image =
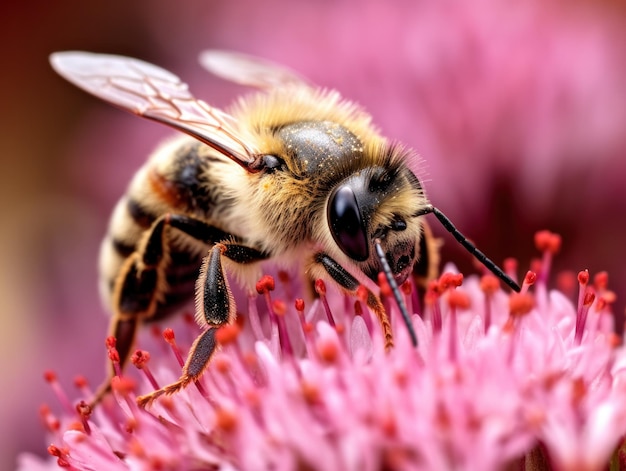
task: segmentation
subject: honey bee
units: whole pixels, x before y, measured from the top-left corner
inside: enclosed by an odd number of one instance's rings
[[[367,305],[379,319],[387,348],[393,345],[392,328],[375,284],[381,271],[390,285],[415,346],[418,342],[398,288],[414,272],[433,275],[437,245],[422,217],[432,212],[455,238],[510,287],[519,291],[518,285],[462,235],[442,212],[429,203],[420,180],[411,168],[418,157],[413,151],[386,139],[376,129],[369,114],[334,91],[317,88],[286,68],[257,58],[220,51],[206,51],[200,60],[208,70],[224,78],[259,90],[240,100],[226,113],[194,97],[178,77],[160,67],[132,58],[83,52],[60,52],[50,55],[51,65],[60,75],[91,94],[135,114],[170,126],[185,133],[161,145],[135,174],[126,193],[115,206],[101,249],[99,265],[102,295],[112,314],[109,333],[116,338],[122,367],[128,360],[139,325],[169,316],[195,295],[196,319],[203,330],[192,345],[179,381],[137,399],[144,406],[160,395],[174,393],[201,376],[216,349],[216,329],[235,320],[236,306],[228,284],[231,276],[250,290],[261,274],[261,262],[268,260],[287,266],[297,265],[307,280],[327,279],[352,296],[365,286]],[[113,373],[112,369],[100,395],[106,390]]]

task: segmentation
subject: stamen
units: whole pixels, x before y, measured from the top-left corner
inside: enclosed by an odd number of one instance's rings
[[[272,308],[275,314],[275,317],[277,321],[279,331],[279,335],[281,343],[282,351],[289,356],[293,356],[293,350],[289,336],[285,320],[285,315],[287,311],[284,301],[280,300],[274,300],[272,304]]]
[[[329,324],[335,328],[336,326],[326,295],[326,287],[324,281],[318,278],[315,282],[315,291],[319,296],[321,300],[325,310]]]
[[[42,404],[39,410],[39,414],[42,421],[44,427],[51,432],[55,433],[59,431],[61,425],[59,420],[51,411],[48,405]]]
[[[49,371],[44,372],[44,377],[45,381],[49,384],[63,408],[65,409],[68,414],[73,415],[74,409],[66,393],[58,381],[57,376],[55,372],[49,370]]]
[[[590,290],[586,290],[582,301],[582,305],[578,305],[575,332],[575,341],[577,345],[580,345],[584,334],[584,331],[589,309],[593,303],[595,299],[595,294]]]
[[[69,468],[71,466],[69,460],[69,451],[65,449],[61,449],[54,445],[50,445],[47,450],[49,454],[57,458],[57,463],[59,467]]]
[[[487,274],[482,277],[480,283],[480,287],[483,292],[485,296],[485,303],[484,326],[484,333],[486,334],[491,325],[492,309],[492,304],[493,296],[499,288],[499,279],[493,275]]]
[[[503,262],[504,271],[509,278],[516,282],[518,281],[517,275],[518,267],[518,260],[512,257],[507,257]]]
[[[163,332],[163,337],[167,343],[171,346],[172,351],[174,354],[178,362],[180,367],[183,368],[184,364],[184,360],[180,349],[177,344],[175,338],[175,334],[172,328],[166,328]]]
[[[529,287],[536,283],[536,279],[537,281],[537,276],[536,272],[532,271],[529,270],[526,274],[524,278],[520,292],[520,294],[524,294],[528,292]]]
[[[76,406],[76,411],[80,417],[81,421],[84,431],[87,435],[91,435],[91,430],[88,421],[92,413],[92,407],[83,400],[81,400]]]
[[[441,296],[440,286],[438,281],[432,280],[434,281],[429,282],[425,296],[425,305],[431,307],[431,322],[434,334],[440,333],[442,329],[442,319],[441,310],[439,304],[440,294]]]
[[[116,376],[121,376],[122,374],[120,363],[120,359],[119,354],[116,348],[116,338],[110,335],[105,341],[105,345],[107,349],[108,355],[109,360],[112,362],[114,371]]]
[[[547,283],[551,267],[553,256],[560,251],[562,240],[561,236],[546,230],[536,232],[534,240],[536,248],[543,254],[542,261],[542,268],[539,272],[540,281],[544,284]]]
[[[131,361],[134,366],[140,370],[142,370],[146,376],[152,387],[156,390],[160,389],[160,387],[152,373],[148,365],[150,358],[149,352],[142,350],[136,350],[131,357]]]
[[[458,355],[458,336],[457,313],[457,308],[466,309],[470,306],[470,300],[466,293],[464,293],[455,289],[450,289],[447,300],[450,309],[449,320],[449,327],[450,331],[449,340],[449,357],[451,361],[456,362]]]
[[[283,315],[276,311],[275,304],[272,300],[270,293],[275,289],[275,282],[273,277],[269,275],[265,275],[256,283],[256,289],[259,294],[264,296],[267,308],[270,314],[270,318],[275,325],[278,331],[279,343],[282,351],[288,355],[293,357],[293,351],[286,327]]]
[[[576,275],[573,271],[569,270],[563,270],[557,274],[556,282],[556,286],[558,290],[564,293],[567,297],[572,298],[574,297],[578,287],[578,283]]]

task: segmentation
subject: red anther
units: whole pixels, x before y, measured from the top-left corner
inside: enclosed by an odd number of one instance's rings
[[[163,330],[163,337],[167,343],[171,344],[171,345],[175,344],[175,334],[172,328],[167,328]]]
[[[523,283],[527,285],[532,285],[536,282],[537,278],[537,276],[536,272],[532,271],[529,270],[526,274]]]
[[[76,406],[76,410],[78,414],[81,419],[81,423],[82,429],[87,435],[91,434],[91,430],[88,421],[92,413],[92,407],[83,400],[81,400]]]
[[[308,404],[318,404],[320,400],[321,396],[320,391],[318,386],[308,381],[303,381],[301,384],[301,391],[303,396],[305,400]]]
[[[448,302],[450,307],[453,308],[466,309],[470,307],[470,298],[465,292],[457,290],[451,290],[448,295]]]
[[[145,365],[146,366],[150,359],[150,355],[148,351],[141,350],[137,349],[131,357],[131,361],[133,365],[139,369],[143,369]]]
[[[111,361],[115,363],[119,363],[120,361],[119,353],[115,347],[110,347],[108,351],[108,357]]]
[[[605,301],[607,304],[611,304],[615,302],[617,298],[617,296],[614,291],[609,290],[605,290],[607,291],[602,292],[602,297]]]
[[[408,278],[400,287],[400,288],[405,295],[408,296],[412,294],[413,287],[411,282]]]
[[[276,315],[285,315],[287,311],[287,307],[285,302],[281,300],[277,299],[278,300],[273,300],[272,306]]]
[[[288,272],[283,270],[280,270],[278,273],[278,279],[279,279],[281,283],[285,284],[289,282],[290,280],[290,276]]]
[[[356,291],[356,296],[359,301],[366,303],[368,298],[368,291],[366,287],[360,284]]]
[[[83,400],[81,400],[76,406],[76,410],[80,416],[86,418],[84,419],[88,419],[91,415],[93,410],[91,406],[88,403]]]
[[[608,285],[608,272],[604,271],[602,271],[597,273],[594,277],[594,286],[595,286],[597,290],[603,290],[607,289]]]
[[[453,282],[453,286],[458,287],[462,285],[464,277],[462,273],[458,273],[458,274],[453,275],[452,282]]]
[[[463,279],[463,275],[459,273],[460,274],[449,273],[449,272],[442,275],[439,280],[439,286],[441,291],[445,291],[446,289],[461,286]]]
[[[595,294],[591,291],[586,291],[584,296],[583,305],[583,306],[589,306],[594,302],[595,298]]]
[[[323,280],[318,278],[315,282],[315,290],[318,295],[322,296],[326,294],[326,286]]]
[[[489,274],[485,274],[487,275],[482,276],[480,282],[480,289],[487,295],[491,295],[498,291],[500,284],[499,279],[495,275]]]
[[[113,336],[108,336],[105,340],[105,345],[107,349],[114,348],[116,347],[116,338]]]
[[[246,316],[241,313],[242,312],[237,312],[237,316],[235,317],[235,321],[236,325],[241,329],[239,330],[243,330],[245,323]]]
[[[60,467],[69,468],[70,464],[67,458],[68,454],[69,454],[68,450],[64,449],[63,450],[54,445],[50,445],[47,450],[49,454],[57,458],[57,465]]]
[[[135,382],[132,378],[125,376],[121,377],[119,376],[115,376],[111,378],[111,386],[113,390],[117,392],[123,396],[127,396],[135,391]]]
[[[82,389],[88,386],[88,382],[86,378],[85,377],[81,375],[77,375],[74,379],[74,384],[76,388],[81,389]]]
[[[295,307],[297,311],[302,312],[304,311],[305,307],[305,303],[303,299],[299,298],[295,300]]]
[[[275,282],[273,277],[269,275],[263,275],[260,280],[256,284],[256,290],[258,294],[264,294],[275,289]]]
[[[236,341],[241,331],[238,325],[234,324],[228,324],[218,328],[217,332],[215,333],[215,337],[217,342],[222,345],[226,345],[232,343]]]
[[[601,298],[598,298],[595,309],[597,310],[595,311],[601,311],[605,308],[607,304],[606,300],[603,297],[599,297]]]
[[[509,298],[509,310],[511,316],[522,316],[529,313],[533,309],[534,305],[534,300],[532,296],[527,294],[512,293]]]
[[[441,294],[441,287],[438,280],[431,280],[433,281],[429,281],[427,287],[427,291],[436,294]]]
[[[215,370],[222,374],[228,373],[230,370],[230,363],[228,359],[224,356],[219,356],[213,360],[212,366],[216,369]]]
[[[548,252],[552,254],[556,254],[560,249],[562,239],[560,235],[547,230],[535,232],[534,242],[537,249],[541,252]]]
[[[44,372],[44,380],[49,383],[56,382],[57,380],[57,376],[55,372],[51,370],[48,370]]]
[[[61,424],[59,420],[53,415],[48,405],[42,404],[39,410],[39,414],[44,425],[49,431],[55,432],[60,430]]]
[[[216,428],[225,432],[231,432],[235,430],[238,424],[238,418],[234,413],[223,408],[217,408],[215,411],[215,426]]]
[[[355,301],[354,306],[355,315],[360,316],[364,315],[363,314],[363,310],[362,305],[360,301]]]
[[[507,257],[503,262],[503,267],[505,272],[509,274],[516,273],[518,268],[518,260],[512,257]]]
[[[319,341],[317,346],[318,352],[320,358],[327,363],[334,363],[337,359],[339,355],[339,349],[337,344],[331,341],[326,340],[322,341]]]
[[[138,424],[137,420],[132,417],[129,417],[126,421],[124,425],[124,430],[129,434],[134,434],[134,433],[137,429]],[[161,406],[163,401],[164,400],[161,400]]]
[[[612,348],[616,348],[621,346],[621,337],[612,331],[611,333],[609,333],[607,337],[607,341],[608,345]]]
[[[62,452],[61,451],[57,446],[51,444],[51,445],[48,446],[47,450],[49,454],[53,456],[58,457],[62,456]]]
[[[556,285],[558,290],[568,295],[573,295],[578,288],[579,281],[576,275],[573,271],[565,270],[561,271],[557,274]]]
[[[381,294],[388,297],[393,295],[393,293],[391,287],[388,282],[384,273],[379,271],[378,276],[378,286],[379,284]]]
[[[583,270],[578,273],[577,280],[578,278],[578,283],[582,285],[587,285],[589,281],[589,274],[588,270]]]

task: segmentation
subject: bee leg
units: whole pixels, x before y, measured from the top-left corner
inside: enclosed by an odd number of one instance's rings
[[[232,243],[218,243],[211,248],[203,263],[196,291],[196,320],[206,328],[193,343],[184,366],[181,377],[175,382],[151,393],[137,398],[137,403],[143,408],[163,394],[172,394],[186,387],[201,376],[209,363],[217,345],[215,334],[219,327],[234,322],[236,315],[236,306],[222,265],[222,255],[235,263],[245,264],[260,260],[268,256],[257,250]]]
[[[352,295],[356,295],[359,287],[362,286],[354,277],[332,258],[326,254],[322,253],[317,253],[314,259],[316,263],[320,264],[331,277],[331,278]],[[367,306],[376,314],[381,326],[385,340],[385,348],[390,349],[394,345],[391,325],[388,316],[379,297],[374,294],[371,290],[364,286],[367,295],[366,302]]]
[[[142,320],[153,316],[156,310],[158,299],[164,287],[164,273],[167,257],[168,238],[166,228],[169,224],[169,218],[165,216],[156,221],[146,236],[140,243],[136,251],[130,255],[122,267],[114,289],[113,300],[114,314],[111,320],[108,335],[116,338],[116,347],[119,357],[119,366],[123,369],[130,357],[132,348],[134,344],[137,330]],[[107,378],[97,391],[91,405],[96,405],[111,388],[111,379],[116,375],[112,362],[108,362],[108,371]]]

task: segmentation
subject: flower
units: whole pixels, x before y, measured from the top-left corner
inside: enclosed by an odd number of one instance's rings
[[[560,290],[548,290],[549,267],[561,241],[559,237],[546,231],[537,235],[536,244],[543,252],[542,262],[525,276],[520,293],[507,294],[492,275],[463,277],[450,265],[440,279],[430,283],[419,310],[411,280],[401,288],[413,314],[412,321],[420,345],[415,349],[395,303],[387,303],[395,332],[395,347],[386,352],[381,329],[360,302],[319,285],[320,297],[307,307],[297,296],[303,287],[282,271],[274,290],[261,289],[261,296],[240,297],[238,323],[221,328],[217,335],[221,348],[198,382],[175,395],[161,397],[144,409],[137,406],[136,396],[178,379],[183,359],[180,354],[199,332],[189,315],[177,321],[175,330],[164,330],[165,343],[155,343],[154,332],[145,334],[140,342],[151,345],[150,353],[139,349],[132,361],[143,372],[139,382],[128,372],[114,378],[112,395],[93,410],[85,403],[92,395],[84,380],[76,381],[83,399],[73,406],[51,372],[46,375],[64,410],[59,415],[46,406],[40,412],[53,444],[47,450],[54,457],[46,462],[27,455],[20,458],[20,469],[51,469],[57,465],[79,470],[88,469],[435,469],[500,470],[517,463],[534,463],[538,456],[557,470],[600,470],[606,467],[626,431],[626,353],[613,329],[611,307],[614,295],[608,288],[606,273],[598,274],[591,283],[588,271],[578,273],[578,303],[574,303]]]

